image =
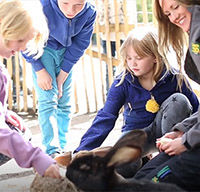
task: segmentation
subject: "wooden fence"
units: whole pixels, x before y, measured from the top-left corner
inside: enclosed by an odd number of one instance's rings
[[[109,23],[108,12],[108,1],[104,1],[105,24],[100,26],[98,16],[96,20],[92,42],[82,58],[80,60],[74,67],[73,74],[74,78],[73,82],[74,86],[72,102],[73,113],[84,113],[95,112],[101,108],[104,104],[106,95],[105,80],[106,73],[105,70],[108,64],[108,73],[109,85],[111,85],[113,78],[113,70],[112,66],[118,66],[120,59],[119,53],[120,43],[120,33],[128,34],[128,32],[139,25],[154,24],[154,20],[152,16],[152,0],[122,0],[124,15],[124,23],[119,23],[118,12],[119,0],[110,0],[114,1],[115,21],[114,25]],[[4,61],[12,78],[9,88],[8,107],[13,110],[29,112],[30,110],[36,112],[37,108],[37,98],[33,86],[31,76],[32,76],[31,67],[19,54],[14,57]],[[110,32],[114,32],[116,40],[116,56],[114,59],[111,55],[110,38]],[[102,53],[101,38],[100,33],[105,33],[106,37],[107,53],[106,55]],[[137,14],[142,13],[142,18],[135,14],[135,18],[131,18],[129,13],[133,12],[134,9]],[[92,0],[97,8],[100,0]],[[138,17],[142,21],[138,23]],[[129,22],[133,19],[134,22]]]

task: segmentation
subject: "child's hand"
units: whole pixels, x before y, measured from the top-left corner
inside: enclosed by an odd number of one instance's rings
[[[44,173],[44,176],[47,177],[57,178],[61,178],[61,175],[60,174],[58,165],[54,163],[55,164],[52,164],[48,167]]]
[[[48,72],[47,73],[46,69],[42,69],[42,70],[36,72],[37,78],[37,82],[39,87],[44,90],[48,90],[52,89],[52,79]]]
[[[14,112],[9,110],[6,112],[6,122],[9,122],[10,123],[16,127],[18,127],[21,131],[25,131],[26,129],[25,123],[24,122],[22,118]]]
[[[57,80],[58,94],[58,98],[61,98],[62,97],[63,85],[68,76],[68,73],[62,70],[61,70],[58,76],[57,75]]]

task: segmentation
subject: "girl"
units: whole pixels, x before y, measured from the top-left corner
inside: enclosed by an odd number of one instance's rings
[[[65,150],[67,142],[66,137],[70,123],[71,105],[70,99],[71,97],[72,73],[71,69],[83,54],[90,42],[91,37],[96,16],[95,8],[86,0],[41,0],[44,12],[48,20],[48,25],[50,33],[44,52],[41,58],[37,59],[23,55],[26,57],[27,61],[31,63],[33,68],[33,74],[34,84],[38,98],[38,115],[39,123],[41,128],[43,141],[42,142],[45,147],[46,153],[53,157]]]
[[[26,50],[27,54],[35,54],[36,58],[41,56],[43,50],[44,44],[48,36],[48,29],[45,17],[42,11],[41,5],[34,1],[35,5],[30,2],[28,2],[17,0],[1,0],[0,5],[0,55],[5,58],[8,58],[13,55],[17,52]],[[11,111],[7,110],[6,105],[8,90],[8,84],[9,78],[7,70],[1,65],[0,68],[0,136],[0,152],[6,155],[11,158],[15,159],[19,166],[26,168],[32,167],[41,175],[60,178],[59,169],[54,160],[41,151],[41,149],[33,147],[30,142],[26,142],[16,131],[12,131],[5,122],[9,122],[15,126],[17,126],[22,129],[25,128],[21,118],[15,113]]]
[[[123,118],[124,116],[124,122],[122,128],[122,133],[124,134],[130,130],[139,129],[145,129],[149,135],[149,139],[145,154],[147,154],[156,150],[155,143],[156,138],[160,137],[164,134],[170,131],[173,126],[187,117],[192,113],[197,111],[199,102],[196,96],[188,85],[188,81],[177,81],[184,78],[173,68],[167,69],[158,51],[157,37],[154,29],[142,27],[133,30],[122,45],[120,51],[122,60],[121,65],[121,71],[120,76],[116,77],[109,91],[105,105],[97,114],[91,126],[87,131],[82,138],[79,146],[75,151],[75,153],[83,150],[91,150],[101,145],[109,133],[113,128],[118,117],[121,108],[124,107]]]
[[[200,147],[199,149],[200,142],[199,138],[200,134],[200,129],[199,118],[200,112],[198,111],[192,115],[176,125],[172,129],[173,131],[163,136],[163,138],[171,138],[172,140],[165,144],[158,144],[157,147],[164,152],[160,154],[152,160],[148,162],[136,176],[137,179],[145,178],[148,179],[152,179],[155,181],[172,182],[189,191],[198,191],[200,186],[200,174],[199,176],[200,168],[199,163]],[[184,38],[185,32],[189,34],[189,49],[188,49],[185,61],[185,66],[186,73],[198,83],[200,83],[199,79],[200,77],[200,53],[199,49],[200,41],[200,9],[199,2],[195,1],[187,1],[181,0],[181,3],[177,0],[155,0],[155,15],[158,21],[159,37],[160,47],[162,47],[161,54],[165,57],[170,46],[172,46],[176,52],[179,64],[181,65],[181,61],[184,51]],[[186,2],[186,4],[182,3]]]

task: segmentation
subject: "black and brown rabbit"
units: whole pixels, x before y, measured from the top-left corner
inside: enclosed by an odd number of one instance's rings
[[[97,156],[93,154],[90,154],[74,159],[71,163],[67,168],[66,176],[70,180],[80,189],[84,191],[146,191],[150,191],[154,192],[159,191],[185,191],[173,184],[161,183],[155,183],[148,180],[144,180],[126,179],[121,176],[114,170],[117,165],[134,161],[141,157],[143,152],[143,148],[146,142],[147,136],[145,131],[139,130],[135,130],[128,133],[117,142],[108,152],[104,157]]]

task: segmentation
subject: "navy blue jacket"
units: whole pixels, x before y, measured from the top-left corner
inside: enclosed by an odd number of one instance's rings
[[[65,52],[64,60],[61,66],[61,69],[66,72],[69,72],[73,66],[79,59],[83,54],[85,50],[88,46],[90,42],[94,24],[96,16],[96,11],[93,5],[87,2],[83,10],[77,15],[71,19],[66,18],[59,8],[56,0],[41,0],[42,5],[44,13],[46,16],[48,21],[48,25],[50,33],[49,38],[47,43],[47,47],[57,50],[61,49],[66,48],[66,54]],[[35,71],[38,71],[44,68],[44,67],[40,59],[36,60],[29,56],[22,54],[30,64],[31,63]]]
[[[123,82],[120,86],[115,86],[120,82],[120,77],[116,78],[113,83],[109,91],[104,107],[100,110],[98,112],[91,126],[84,135],[81,140],[79,147],[74,151],[77,152],[83,150],[91,150],[95,148],[100,146],[106,138],[109,133],[114,127],[116,121],[118,117],[120,109],[124,106],[123,118],[124,120],[122,128],[122,132],[140,128],[146,127],[152,123],[157,113],[153,113],[146,111],[145,107],[146,103],[151,97],[152,94],[159,105],[160,105],[170,96],[174,93],[181,92],[177,87],[177,77],[178,73],[174,70],[173,75],[170,71],[162,77],[152,89],[151,91],[144,89],[140,84],[136,76],[133,80],[133,76],[128,72]],[[193,107],[193,112],[197,111],[199,104],[198,100],[195,94],[183,83],[182,88],[182,93],[187,96],[190,102]]]

